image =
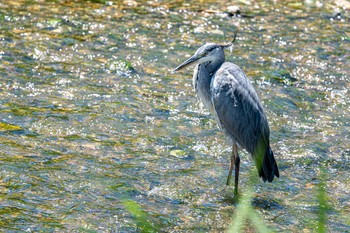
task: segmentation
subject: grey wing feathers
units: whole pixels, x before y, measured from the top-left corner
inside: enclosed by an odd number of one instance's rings
[[[258,169],[259,174],[264,181],[273,181],[274,175],[279,176],[277,165],[269,145],[269,126],[263,108],[253,87],[241,69],[233,63],[225,62],[216,73],[211,85],[212,98],[212,102],[220,125],[226,135],[238,143],[242,147],[248,151],[252,156]]]

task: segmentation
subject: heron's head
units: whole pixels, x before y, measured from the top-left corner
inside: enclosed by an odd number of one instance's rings
[[[175,72],[191,65],[195,65],[205,63],[210,63],[218,60],[224,62],[225,59],[224,54],[224,48],[226,48],[232,46],[234,41],[235,41],[236,35],[238,33],[236,33],[232,42],[226,45],[220,45],[212,43],[207,43],[202,46],[197,50],[193,56],[189,58],[184,62],[174,69],[172,72]]]

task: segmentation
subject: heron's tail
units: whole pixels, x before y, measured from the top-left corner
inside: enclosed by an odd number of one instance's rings
[[[268,146],[262,159],[261,167],[259,168],[258,169],[260,178],[261,176],[264,182],[269,181],[267,182],[272,182],[274,178],[274,176],[279,177],[279,172],[277,164],[275,160],[274,155],[270,147],[271,146]]]

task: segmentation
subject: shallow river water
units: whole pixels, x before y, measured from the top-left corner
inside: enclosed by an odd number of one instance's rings
[[[232,36],[237,29],[238,36],[232,51],[226,50],[226,60],[238,64],[251,79],[265,107],[271,130],[271,143],[280,168],[280,178],[271,183],[254,182],[252,205],[272,232],[315,232],[318,219],[318,202],[317,195],[322,169],[325,173],[327,201],[326,224],[329,232],[350,232],[350,48],[350,3],[346,1],[250,1],[212,1],[189,4],[183,1],[21,1],[0,1],[0,232],[137,232],[150,230],[166,232],[222,232],[227,230],[238,206],[233,200],[233,187],[225,187],[230,151],[221,132],[208,112],[200,108],[192,87],[192,68],[172,75],[171,70],[191,55],[205,42],[226,43],[232,40]],[[248,184],[249,170],[255,170],[247,152],[241,152],[240,190],[243,194]],[[248,222],[244,231],[255,232]],[[136,216],[139,209],[143,214]]]

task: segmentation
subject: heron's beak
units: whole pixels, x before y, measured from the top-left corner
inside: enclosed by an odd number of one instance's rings
[[[191,57],[184,62],[173,70],[172,73],[173,73],[184,68],[193,64],[197,64],[197,61],[201,58],[196,55],[195,55]]]

